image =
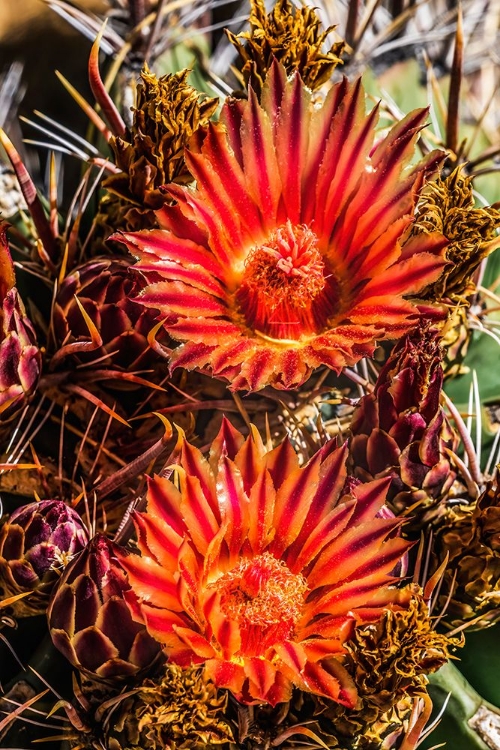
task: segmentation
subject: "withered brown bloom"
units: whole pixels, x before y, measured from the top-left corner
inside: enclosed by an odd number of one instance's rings
[[[453,627],[472,620],[475,628],[487,627],[500,619],[500,493],[499,474],[475,504],[453,506],[448,509],[435,536],[436,568],[449,553],[449,558],[441,591],[440,604],[445,607],[444,622]],[[451,590],[450,602],[446,601]]]
[[[421,294],[422,298],[433,300],[448,300],[454,303],[465,300],[476,289],[472,277],[474,272],[484,258],[500,246],[500,236],[495,232],[500,226],[500,212],[496,206],[476,208],[472,185],[472,178],[466,175],[462,165],[454,170],[449,177],[440,177],[435,181],[426,185],[417,208],[417,218],[412,227],[412,235],[425,234],[439,231],[450,241],[443,254],[448,262],[439,278],[427,286]]]
[[[152,227],[156,225],[153,211],[161,207],[166,199],[159,188],[168,183],[185,184],[193,180],[184,160],[184,149],[196,129],[207,124],[217,108],[218,100],[214,98],[202,98],[199,92],[187,82],[189,71],[185,70],[158,78],[145,65],[137,91],[136,105],[133,109],[133,120],[125,138],[112,137],[110,144],[113,150],[116,164],[122,171],[107,178],[102,184],[107,192],[99,208],[103,218],[111,228],[128,230]]]
[[[110,750],[139,750],[146,747],[152,750],[162,750],[169,748],[196,750],[228,744],[233,738],[232,731],[224,716],[227,700],[227,691],[218,692],[213,683],[205,680],[201,669],[195,667],[183,668],[167,663],[163,676],[145,680],[136,691],[124,698],[113,711],[106,734],[106,747]]]
[[[436,671],[450,658],[450,651],[461,645],[461,641],[436,632],[425,600],[419,587],[412,585],[412,596],[408,608],[387,609],[377,622],[359,625],[346,645],[347,655],[345,665],[355,682],[358,692],[358,703],[354,710],[333,704],[320,714],[318,722],[325,735],[335,734],[340,738],[355,739],[354,747],[364,750],[380,748],[385,737],[401,728],[401,721],[411,713],[412,699],[424,693],[428,681],[426,675]]]
[[[443,361],[444,378],[451,378],[469,372],[468,366],[464,364],[464,360],[467,354],[471,338],[471,330],[469,324],[468,307],[464,304],[459,303],[449,310],[448,318],[441,332],[441,344],[445,353]]]
[[[241,74],[246,87],[249,82],[258,94],[261,90],[265,79],[274,59],[278,60],[284,67],[288,75],[298,71],[305,85],[313,91],[317,89],[329,79],[337,65],[342,63],[341,56],[345,45],[343,41],[337,42],[325,51],[328,35],[336,27],[329,27],[325,31],[321,31],[321,22],[313,8],[305,6],[297,8],[288,0],[278,0],[270,13],[266,13],[265,0],[252,0],[250,17],[251,31],[236,35],[226,30],[230,41],[237,49],[242,62]]]

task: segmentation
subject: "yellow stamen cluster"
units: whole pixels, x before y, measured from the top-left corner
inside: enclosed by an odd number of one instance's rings
[[[249,560],[242,560],[235,568],[219,577],[213,585],[221,595],[221,609],[228,619],[237,621],[248,636],[246,646],[257,650],[263,650],[277,641],[285,639],[290,635],[301,614],[307,585],[305,578],[300,574],[293,574],[284,563],[266,552]]]

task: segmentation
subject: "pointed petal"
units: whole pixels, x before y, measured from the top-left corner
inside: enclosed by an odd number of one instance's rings
[[[277,159],[277,154],[273,145],[271,124],[265,111],[261,108],[254,92],[250,88],[248,102],[242,120],[241,132],[245,179],[248,192],[256,203],[262,207],[261,214],[262,228],[268,232],[276,227],[277,217],[277,209],[282,190],[279,168],[280,163]]]
[[[302,678],[307,689],[318,695],[322,695],[350,708],[355,708],[358,695],[356,687],[352,678],[344,667],[336,659],[326,659],[321,662],[315,663],[307,661],[302,674]]]
[[[249,498],[249,507],[250,505],[248,538],[254,554],[261,554],[267,547],[272,542],[275,532],[273,525],[273,518],[276,494],[272,480],[268,470],[264,470],[257,478],[250,491]]]
[[[147,506],[147,510],[148,514],[153,520],[157,520],[172,528],[179,538],[183,538],[185,531],[185,526],[180,513],[180,509],[181,495],[179,491],[167,478],[156,476],[152,479],[148,479]]]
[[[245,440],[242,434],[236,429],[225,415],[222,418],[221,426],[218,433],[212,442],[210,449],[210,456],[209,460],[214,472],[222,455],[227,456],[230,460],[234,461],[237,454],[245,443],[247,443],[250,439]]]
[[[248,532],[248,499],[244,490],[241,474],[234,463],[225,456],[221,456],[219,463],[216,487],[217,499],[222,521],[226,522],[228,527],[227,540],[230,553],[236,560]]]
[[[286,216],[292,223],[297,224],[301,221],[301,210],[302,178],[308,146],[311,105],[311,96],[302,83],[300,77],[297,73],[286,83],[276,126],[275,139],[276,154],[279,154],[278,168],[281,175],[281,182],[283,186],[283,197]]]
[[[190,651],[191,651],[203,660],[214,658],[216,654],[213,648],[207,640],[202,635],[191,629],[179,626],[174,624],[173,629],[180,641],[186,645]]]
[[[173,572],[163,568],[150,558],[132,554],[122,559],[121,563],[127,573],[136,593],[141,599],[155,601],[156,606],[176,611],[181,611],[181,606],[177,596],[177,589]]]
[[[195,289],[190,285],[181,281],[163,282],[152,283],[142,291],[138,299],[141,303],[160,310],[164,315],[199,316],[211,317],[227,315],[227,308],[223,301],[218,298],[204,292],[200,289]]]
[[[252,657],[245,662],[244,669],[246,675],[251,682],[251,694],[257,699],[265,702],[268,694],[275,682],[276,678],[276,668],[266,659]]]
[[[219,524],[210,505],[203,491],[198,477],[183,473],[181,475],[182,491],[183,499],[181,503],[181,511],[190,536],[193,542],[200,554],[205,555],[209,545],[219,529]]]
[[[301,531],[295,541],[290,547],[286,554],[286,560],[295,562],[322,519],[328,516],[338,501],[345,483],[347,472],[345,464],[348,453],[347,443],[340,448],[336,448],[322,460],[321,464],[318,484],[314,498]],[[331,441],[333,449],[334,441]],[[297,570],[301,569],[295,566]]]
[[[292,544],[298,535],[304,523],[314,498],[319,480],[320,462],[320,457],[317,453],[305,466],[296,470],[289,475],[277,491],[274,513],[273,525],[277,531],[275,538],[270,547],[270,551],[278,558],[282,556],[284,551]]]
[[[160,261],[176,261],[183,264],[193,264],[204,268],[219,279],[221,274],[221,268],[213,256],[204,245],[192,239],[192,235],[184,238],[167,231],[155,230],[148,230],[134,233],[124,233],[117,235],[115,239],[126,244],[131,254],[140,259],[152,256]]]
[[[349,579],[352,574],[363,564],[367,558],[373,559],[375,563],[379,560],[383,564],[383,555],[381,543],[394,529],[397,524],[393,519],[379,519],[375,518],[362,530],[357,527],[352,528],[330,544],[315,562],[307,578],[309,587],[328,585]]]
[[[239,469],[243,478],[245,491],[249,494],[253,485],[256,483],[265,466],[265,461],[266,451],[259,432],[252,425],[252,432],[248,439],[244,442],[234,459],[236,465]]]
[[[182,318],[173,323],[166,326],[173,339],[180,340],[187,340],[193,343],[202,343],[209,346],[214,345],[221,344],[226,340],[241,336],[241,332],[239,328],[230,321],[218,318],[198,317],[194,318]]]
[[[172,527],[164,523],[158,523],[158,518],[149,513],[133,513],[133,519],[139,541],[142,549],[148,551],[151,557],[155,558],[158,563],[168,568],[175,567],[179,550],[182,543],[183,536],[179,535]]]
[[[351,519],[355,509],[355,500],[344,503],[333,510],[326,516],[322,518],[318,524],[310,533],[302,548],[296,556],[290,555],[287,556],[287,561],[292,572],[298,572],[302,570],[311,563],[318,554],[334,539],[344,530]]]

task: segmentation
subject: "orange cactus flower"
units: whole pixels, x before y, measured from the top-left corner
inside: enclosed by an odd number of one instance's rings
[[[255,429],[247,440],[225,420],[207,459],[181,436],[179,465],[175,469],[173,482],[158,476],[149,481],[147,512],[134,513],[141,555],[123,553],[120,560],[127,572],[132,589],[125,595],[135,618],[144,623],[149,633],[161,643],[170,662],[182,666],[203,663],[206,675],[216,686],[229,689],[241,703],[277,703],[289,700],[293,686],[353,708],[357,699],[355,684],[342,664],[345,653],[344,643],[352,636],[355,624],[377,621],[387,609],[406,609],[411,598],[406,588],[398,588],[398,565],[410,545],[397,534],[399,523],[384,507],[388,479],[353,486],[346,492],[345,447],[337,448],[334,441],[328,443],[303,467],[288,439],[272,451],[266,449]]]
[[[326,365],[336,371],[372,354],[377,340],[399,337],[416,324],[419,310],[408,300],[438,276],[445,262],[439,257],[447,242],[441,233],[421,234],[407,240],[418,194],[427,174],[435,171],[444,154],[435,151],[416,165],[408,166],[417,137],[427,118],[427,110],[416,110],[394,126],[383,139],[375,143],[378,106],[367,115],[362,83],[344,80],[332,87],[322,105],[317,104],[297,73],[287,80],[282,66],[274,63],[259,101],[251,89],[247,101],[227,99],[219,122],[199,131],[193,138],[185,160],[196,181],[196,189],[171,185],[166,194],[177,202],[156,212],[161,229],[115,236],[140,260],[137,266],[151,282],[139,297],[142,303],[160,310],[171,338],[183,343],[172,352],[172,367],[199,368],[229,381],[232,389],[256,390],[268,385],[283,389],[299,387],[317,366]]]

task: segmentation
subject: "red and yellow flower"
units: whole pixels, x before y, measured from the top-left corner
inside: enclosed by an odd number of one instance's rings
[[[277,703],[289,700],[293,686],[353,708],[357,699],[355,684],[342,664],[346,653],[345,645],[358,623],[377,622],[387,609],[406,609],[411,598],[410,589],[398,588],[398,564],[410,545],[397,534],[399,523],[383,506],[389,481],[385,479],[350,487],[346,493],[345,446],[338,449],[332,440],[302,467],[289,440],[267,451],[255,429],[247,440],[225,421],[207,459],[181,436],[173,481],[158,476],[149,481],[146,512],[134,514],[141,555],[124,554],[120,561],[127,572],[132,589],[125,595],[136,619],[142,621],[151,635],[161,642],[170,662],[184,667],[203,663],[206,675],[217,686],[229,689],[241,703]]]
[[[361,83],[344,80],[332,87],[323,104],[317,104],[297,73],[287,80],[283,68],[274,63],[259,101],[250,89],[248,101],[227,99],[219,122],[195,133],[185,157],[197,188],[170,185],[166,194],[176,202],[156,212],[161,229],[114,236],[128,246],[150,283],[139,298],[142,303],[160,310],[172,339],[182,342],[172,355],[172,367],[199,368],[231,382],[231,388],[256,390],[268,385],[286,389],[300,386],[317,366],[326,365],[337,372],[373,352],[377,340],[399,337],[416,324],[419,309],[409,300],[439,275],[444,263],[440,256],[447,240],[438,232],[408,238],[418,193],[428,174],[435,171],[443,154],[435,151],[416,165],[409,165],[418,134],[426,121],[427,110],[416,110],[394,126],[383,139],[376,141],[377,106],[367,115]]]

